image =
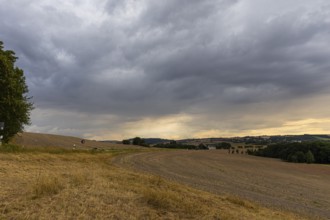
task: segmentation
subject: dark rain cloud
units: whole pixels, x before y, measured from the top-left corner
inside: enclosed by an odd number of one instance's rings
[[[141,117],[154,117],[185,113],[194,115],[207,114],[211,121],[217,118],[225,119],[235,114],[240,115],[244,114],[241,108],[257,109],[258,102],[271,106],[279,103],[288,105],[292,100],[308,98],[329,93],[330,73],[330,64],[327,59],[330,55],[330,4],[326,1],[317,1],[313,2],[296,0],[286,1],[240,1],[218,0],[196,1],[153,1],[149,0],[133,1],[83,1],[79,4],[70,1],[60,4],[50,1],[8,1],[0,0],[0,38],[7,48],[14,49],[19,57],[19,65],[25,70],[30,90],[38,109],[53,109],[86,114],[111,114],[123,119],[130,118],[137,120]],[[252,110],[251,120],[258,114],[258,110]],[[266,107],[269,113],[275,113],[272,107]],[[265,125],[270,121],[265,118]]]

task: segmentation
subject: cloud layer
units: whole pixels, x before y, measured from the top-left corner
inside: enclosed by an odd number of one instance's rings
[[[330,5],[329,1],[285,0],[275,1],[265,0],[237,0],[175,1],[127,0],[123,1],[105,0],[90,1],[86,0],[76,1],[14,0],[9,2],[0,0],[0,38],[8,49],[13,49],[19,58],[18,65],[24,69],[31,94],[37,108],[32,114],[33,124],[27,130],[77,135],[93,138],[120,138],[139,135],[181,138],[199,136],[224,136],[271,133],[301,133],[318,132],[327,133],[330,125],[326,115],[329,111],[330,69]],[[297,122],[303,121],[309,125],[303,126]]]

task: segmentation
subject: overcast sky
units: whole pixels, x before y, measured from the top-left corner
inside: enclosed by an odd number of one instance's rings
[[[25,127],[27,131],[70,135],[94,139],[120,139],[138,136],[144,137],[181,138],[281,134],[330,133],[330,1],[326,0],[170,0],[163,1],[145,0],[0,0],[0,40],[4,42],[5,48],[14,50],[19,58],[17,65],[24,70],[28,86],[36,108],[32,113],[32,126]]]

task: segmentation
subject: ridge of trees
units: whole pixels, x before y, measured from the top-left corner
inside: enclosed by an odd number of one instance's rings
[[[164,148],[177,149],[181,149],[198,150],[208,150],[208,147],[202,143],[198,145],[188,145],[179,143],[175,141],[171,141],[170,143],[163,143],[155,145],[154,147],[159,148]]]
[[[281,159],[285,161],[299,163],[313,163],[326,164],[330,164],[330,143],[326,142],[304,142],[300,143],[282,143],[270,145],[264,149],[260,149],[257,151],[253,151],[249,150],[248,153],[253,155],[266,157],[277,158]]]

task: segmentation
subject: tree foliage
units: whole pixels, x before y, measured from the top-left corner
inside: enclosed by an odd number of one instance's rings
[[[139,137],[134,137],[132,141],[133,145],[144,146],[144,147],[148,147],[148,143],[147,145],[144,139]]]
[[[249,153],[254,155],[267,157],[278,158],[289,162],[304,163],[315,163],[330,164],[330,143],[324,142],[304,142],[302,143],[285,143],[270,145],[267,148],[261,149],[255,152],[249,151]]]
[[[177,149],[181,149],[198,150],[208,150],[208,147],[201,143],[202,144],[196,145],[190,145],[178,143],[176,141],[172,141],[169,143],[163,143],[155,145],[154,147],[159,148],[166,148]]]
[[[308,151],[305,155],[306,162],[309,163],[314,163],[315,162],[315,158],[312,152],[310,151],[312,150],[308,150]]]
[[[2,41],[0,41],[0,121],[5,122],[5,127],[3,133],[3,141],[6,143],[17,133],[23,130],[24,126],[30,124],[30,113],[33,108],[33,103],[31,102],[31,98],[27,96],[28,88],[26,84],[23,70],[15,66],[15,63],[17,59],[14,52],[10,50],[4,50]]]
[[[130,140],[126,139],[124,139],[123,141],[122,139],[122,144],[126,145],[130,145]]]
[[[231,148],[231,144],[227,142],[220,142],[222,143],[218,143],[216,146],[216,149],[230,149]]]
[[[133,145],[140,145],[144,142],[142,138],[138,137],[135,137],[133,140]]]

